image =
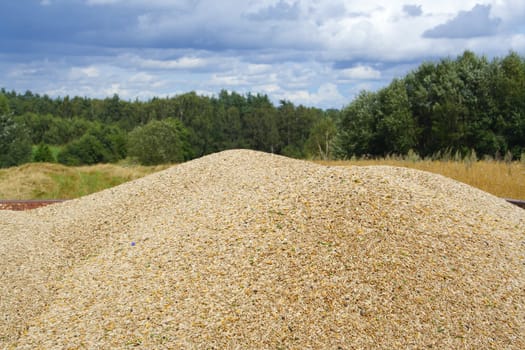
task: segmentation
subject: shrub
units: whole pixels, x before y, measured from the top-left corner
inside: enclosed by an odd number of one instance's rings
[[[89,165],[104,162],[107,158],[106,153],[107,153],[102,144],[97,138],[90,134],[86,134],[79,139],[74,141],[66,146],[63,151],[59,153],[58,158],[59,162],[66,165],[75,166],[85,164]]]
[[[138,159],[141,164],[148,165],[181,162],[190,158],[190,151],[188,140],[188,131],[181,122],[175,119],[166,119],[161,121],[154,120],[143,126],[138,127],[131,131],[128,137],[128,156]]]
[[[56,161],[52,153],[50,148],[47,144],[41,143],[36,148],[33,155],[33,161],[36,162],[54,162]]]

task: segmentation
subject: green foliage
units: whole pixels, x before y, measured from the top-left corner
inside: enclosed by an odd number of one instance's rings
[[[513,154],[520,154],[525,146],[525,60],[513,52],[502,60],[496,59],[490,63],[483,57],[477,57],[474,53],[467,51],[455,60],[449,58],[443,59],[436,63],[426,62],[401,80],[396,79],[387,87],[376,93],[362,92],[343,112],[343,116],[338,127],[337,147],[339,156],[344,157],[367,154],[382,156],[386,154],[405,154],[410,149],[415,149],[424,157],[447,153],[453,154],[457,153],[460,158],[465,157],[472,150],[481,155],[505,154],[509,149]]]
[[[102,145],[105,151],[104,158],[103,162],[115,162],[126,157],[127,155],[127,134],[119,128],[115,126],[110,126],[101,125],[90,129],[88,132],[89,135],[93,135]]]
[[[250,110],[246,115],[244,119],[244,137],[248,144],[249,148],[275,153],[279,144],[279,136],[276,121],[276,110],[268,106],[263,106],[261,107],[256,107]]]
[[[312,108],[306,108],[302,106],[295,107],[290,101],[280,101],[276,121],[279,134],[279,150],[284,155],[296,158],[302,158],[306,156],[306,151],[305,146],[307,141],[310,136],[311,130],[315,123],[324,118],[322,111]]]
[[[5,114],[0,114],[0,167],[9,167],[18,165],[30,161],[32,153],[31,141],[26,130],[25,130],[24,126],[18,123],[11,117]]]
[[[310,135],[305,144],[305,152],[310,157],[325,160],[332,159],[333,147],[333,143],[337,133],[336,124],[330,117],[325,117],[314,124],[310,132]]]
[[[81,137],[68,144],[58,155],[58,161],[63,164],[68,165],[77,165],[115,162],[125,157],[127,153],[126,145],[127,141],[126,135],[123,131],[116,127],[102,126],[98,126],[91,129]]]
[[[40,143],[35,149],[33,153],[33,161],[36,162],[54,162],[56,161],[50,148],[48,144]]]
[[[341,158],[349,158],[354,155],[361,156],[371,152],[374,145],[376,134],[376,117],[378,110],[378,94],[365,91],[361,91],[354,101],[343,110],[341,119],[338,127],[337,144],[337,156]]]
[[[191,153],[197,157],[217,151],[215,143],[217,139],[216,131],[221,129],[216,125],[217,121],[214,117],[212,101],[208,98],[198,96],[193,92],[179,96],[174,102],[177,109],[175,116],[179,117],[177,120],[182,123],[179,125],[187,127],[187,133],[189,145],[191,146]]]
[[[15,118],[20,122],[25,125],[28,130],[30,130],[30,136],[33,144],[39,144],[43,142],[52,145],[62,145],[79,138],[86,133],[89,129],[93,129],[100,126],[100,123],[96,122],[91,122],[87,120],[76,117],[71,119],[65,119],[51,115],[52,114],[40,115],[32,112],[28,112]]]
[[[300,159],[303,158],[303,151],[295,146],[293,145],[287,145],[281,150],[282,155],[292,158]]]
[[[394,80],[388,87],[379,91],[378,97],[380,106],[378,113],[377,130],[377,144],[376,148],[378,152],[399,154],[406,154],[408,151],[416,146],[417,138],[417,133],[416,124],[409,106],[408,98],[404,82],[400,80]]]
[[[525,138],[525,60],[515,53],[511,53],[506,57],[497,63],[495,91],[497,97],[498,109],[504,120],[502,132],[508,144],[508,148],[514,154],[520,154],[525,150],[525,146],[524,142]]]
[[[6,96],[2,93],[0,93],[0,115],[9,115],[10,112],[9,101]]]
[[[140,163],[146,165],[181,162],[188,159],[191,155],[188,140],[189,136],[188,131],[179,120],[173,119],[167,119],[162,121],[152,121],[144,126],[138,127],[130,132],[128,140],[128,153],[130,157],[137,158]]]
[[[90,134],[85,134],[85,135],[69,144],[65,148],[58,156],[58,161],[63,164],[73,166],[85,164],[89,165],[104,162],[106,152],[101,142],[94,136]]]

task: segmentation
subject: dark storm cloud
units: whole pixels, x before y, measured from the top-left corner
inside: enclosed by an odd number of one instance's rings
[[[312,35],[304,35],[305,28],[303,32],[298,31],[302,26],[289,25],[287,21],[298,19],[300,14],[299,2],[288,4],[282,1],[253,13],[246,15],[247,6],[241,1],[219,4],[190,0],[168,1],[155,1],[83,0],[49,0],[44,3],[35,0],[6,1],[0,14],[0,40],[11,54],[18,53],[30,55],[58,56],[64,54],[71,56],[114,54],[119,51],[144,48],[206,50],[212,52],[218,52],[230,50],[264,50],[268,48],[280,48],[306,50],[319,45],[312,41]],[[251,23],[266,20],[281,22],[265,26],[255,25]]]
[[[196,1],[173,2],[167,7],[159,6],[148,8],[146,3],[108,1],[54,0],[43,5],[41,1],[6,1],[0,13],[0,42],[9,48],[10,53],[27,53],[53,55],[59,55],[64,51],[71,55],[98,54],[108,49],[159,48],[188,48],[213,50],[222,50],[229,44],[227,28],[221,28],[220,20],[212,23],[206,19],[193,16],[192,12],[196,5]],[[242,43],[253,43],[253,40],[240,41],[240,48],[251,48]],[[147,19],[151,22],[149,26],[141,26],[141,20]],[[247,36],[246,31],[242,35]]]
[[[497,18],[491,18],[490,15],[491,5],[482,5],[478,4],[471,11],[460,11],[458,15],[447,22],[424,32],[422,37],[429,38],[471,38],[475,37],[488,36],[496,33],[499,25],[501,23],[501,19]]]
[[[76,0],[55,2],[49,5],[42,5],[37,1],[8,1],[3,3],[0,15],[0,40],[11,42],[11,50],[23,50],[34,45],[38,48],[40,43],[73,43],[77,45],[88,44],[99,46],[110,46],[116,44],[123,33],[123,28],[129,28],[137,12],[128,8],[110,9],[102,10],[97,7],[86,6],[80,1]],[[53,46],[47,47],[52,50]]]

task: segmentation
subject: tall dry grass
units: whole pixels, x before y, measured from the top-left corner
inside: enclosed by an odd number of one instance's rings
[[[525,199],[525,162],[509,162],[488,160],[478,161],[471,161],[467,159],[462,161],[422,160],[413,160],[390,158],[374,160],[325,161],[316,162],[327,165],[350,166],[388,165],[392,166],[412,168],[426,171],[443,175],[478,188],[500,197],[519,199]]]

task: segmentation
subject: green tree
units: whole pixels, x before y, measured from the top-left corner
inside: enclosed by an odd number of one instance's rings
[[[170,118],[161,121],[153,120],[144,126],[138,127],[129,133],[128,138],[128,156],[138,159],[141,164],[148,165],[181,162],[189,159],[191,153],[189,149],[188,139],[189,135],[187,130],[182,123],[178,120]]]
[[[9,101],[7,97],[2,93],[0,93],[0,115],[8,115],[10,112]]]
[[[297,158],[301,158],[305,156],[305,145],[310,135],[312,127],[323,118],[323,114],[321,110],[314,108],[309,108],[301,105],[296,108],[291,102],[282,100],[277,110],[277,125],[280,136],[281,153],[285,155]]]
[[[460,121],[463,131],[463,135],[460,141],[464,155],[474,149],[477,154],[493,154],[506,147],[500,143],[498,125],[495,123],[497,114],[494,99],[491,93],[491,85],[493,82],[493,70],[489,63],[485,57],[477,57],[472,51],[465,51],[455,62],[457,74],[463,85],[460,91],[461,99],[461,103],[464,107],[463,117]]]
[[[125,157],[127,153],[127,140],[125,132],[114,126],[106,126],[94,122],[86,133],[79,138],[74,140],[66,145],[64,149],[58,154],[58,162],[68,165],[75,165],[103,163],[108,163],[117,161]]]
[[[376,117],[378,110],[378,97],[377,93],[362,91],[350,105],[346,107],[342,113],[338,128],[338,132],[336,142],[336,153],[338,157],[344,158],[348,158],[355,155],[360,156],[370,153],[376,137]]]
[[[257,107],[250,110],[251,111],[244,116],[244,136],[247,141],[250,148],[267,152],[276,152],[279,145],[279,135],[276,122],[276,112],[274,107]]]
[[[220,118],[215,118],[213,105],[210,98],[203,96],[199,96],[194,92],[190,92],[170,99],[165,105],[162,111],[158,111],[158,115],[162,114],[164,118],[171,117],[178,119],[188,129],[189,141],[191,145],[193,155],[199,157],[214,152],[218,150],[217,144],[221,141],[221,137],[217,134],[221,132],[221,127],[217,124]]]
[[[508,144],[509,150],[514,154],[520,154],[525,151],[525,60],[516,53],[512,52],[497,63],[497,70],[494,87],[494,94],[497,96],[498,110],[504,121],[503,130],[503,134]]]
[[[24,126],[16,122],[13,118],[6,114],[0,114],[0,167],[6,167],[15,166],[30,161],[32,153],[32,147],[30,138],[27,131]]]
[[[104,162],[107,156],[103,144],[94,136],[88,133],[84,135],[79,139],[75,140],[66,146],[58,155],[58,161],[63,164],[72,166],[76,166],[85,164],[90,165]]]
[[[93,136],[101,143],[105,150],[103,162],[115,162],[126,157],[127,153],[127,134],[117,126],[113,126],[103,125],[97,124],[97,125],[89,129],[88,134]]]
[[[376,152],[380,154],[394,153],[397,154],[405,154],[416,146],[417,138],[417,134],[416,125],[410,109],[404,81],[396,79],[387,87],[379,91],[378,95],[380,107],[378,112],[377,139]]]
[[[300,156],[300,151],[299,151],[295,141],[294,132],[296,129],[295,123],[297,119],[297,115],[295,106],[290,102],[285,100],[281,100],[278,109],[278,113],[277,117],[278,127],[281,139],[283,143],[283,148],[288,149],[292,148],[297,150]],[[289,152],[282,152],[285,153],[291,153]]]
[[[309,138],[305,144],[305,152],[308,156],[325,160],[331,159],[332,157],[333,144],[337,131],[335,122],[329,117],[325,117],[317,122],[311,129]]]

